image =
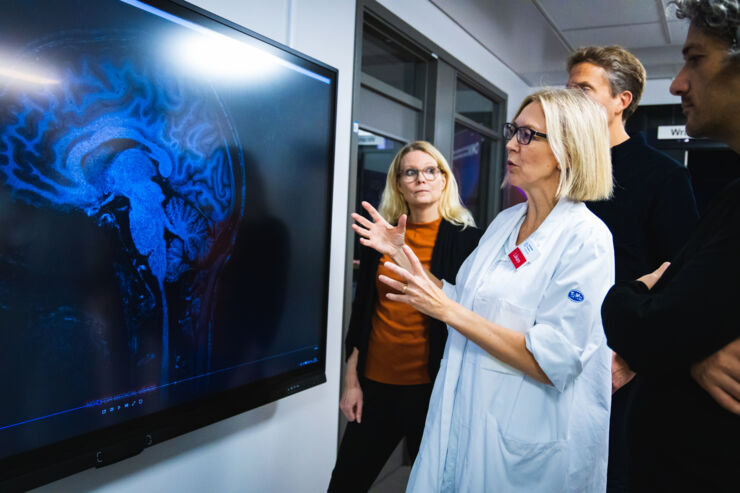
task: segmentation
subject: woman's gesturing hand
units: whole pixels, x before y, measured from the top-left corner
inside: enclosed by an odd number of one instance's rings
[[[387,255],[392,258],[400,253],[404,243],[407,218],[405,214],[399,217],[398,223],[395,227],[389,224],[378,212],[372,205],[367,202],[363,201],[362,206],[369,214],[373,220],[372,222],[358,213],[352,213],[351,217],[357,222],[351,225],[355,232],[361,236],[360,241],[362,245],[372,248],[382,254]]]
[[[409,246],[404,245],[402,251],[410,266],[410,271],[387,261],[384,265],[404,280],[398,281],[384,275],[379,275],[379,280],[399,292],[400,294],[390,293],[386,295],[390,300],[405,302],[424,314],[442,321],[446,321],[447,309],[450,301],[442,290],[425,272],[423,266]]]

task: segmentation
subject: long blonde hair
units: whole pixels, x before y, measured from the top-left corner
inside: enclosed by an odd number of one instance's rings
[[[612,170],[607,119],[604,108],[589,98],[580,89],[546,88],[525,97],[516,114],[515,119],[527,105],[536,102],[540,104],[545,116],[547,130],[547,140],[560,167],[560,178],[556,194],[557,198],[566,197],[575,201],[588,201],[609,199],[612,194]]]
[[[421,151],[431,156],[436,162],[441,172],[445,175],[446,183],[439,201],[439,213],[442,218],[456,225],[475,226],[475,222],[469,210],[465,208],[460,199],[457,183],[446,159],[431,143],[424,141],[414,141],[404,146],[395,156],[388,170],[385,188],[382,194],[379,212],[389,223],[396,224],[400,215],[409,213],[409,207],[400,191],[398,182],[401,171],[401,164],[405,155],[413,151]]]

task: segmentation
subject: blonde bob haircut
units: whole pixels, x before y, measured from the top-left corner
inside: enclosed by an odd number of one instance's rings
[[[515,118],[531,103],[540,103],[545,116],[547,140],[559,165],[560,175],[556,198],[566,197],[574,201],[592,201],[609,199],[612,194],[612,169],[609,142],[609,135],[606,112],[603,107],[586,96],[581,89],[547,88],[527,96],[520,105]]]
[[[392,161],[387,174],[385,188],[382,194],[379,211],[385,220],[392,224],[396,224],[401,214],[409,214],[409,208],[400,190],[399,180],[402,169],[402,161],[405,155],[413,151],[421,151],[431,156],[436,162],[439,169],[446,179],[446,183],[441,195],[439,203],[439,212],[441,217],[451,223],[464,226],[475,226],[475,222],[469,210],[465,208],[460,199],[457,183],[446,159],[431,143],[424,141],[415,141],[406,145],[397,153]]]

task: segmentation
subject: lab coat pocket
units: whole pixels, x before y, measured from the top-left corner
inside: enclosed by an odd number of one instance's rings
[[[522,307],[503,299],[496,299],[491,301],[487,310],[480,314],[488,320],[504,327],[524,334],[534,325],[535,311]],[[513,375],[523,375],[523,373],[500,361],[482,349],[478,358],[478,363],[481,368],[485,369]]]
[[[488,413],[485,424],[486,428],[485,436],[487,441],[485,453],[485,491],[529,491],[561,493],[565,490],[568,464],[567,457],[568,441],[560,440],[537,442],[529,442],[516,439],[506,435],[502,431],[496,418]],[[536,423],[530,424],[536,428]]]

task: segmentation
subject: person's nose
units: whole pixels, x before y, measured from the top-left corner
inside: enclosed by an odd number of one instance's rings
[[[514,134],[508,141],[505,146],[505,149],[509,152],[518,150],[520,145],[518,142],[516,134]]]
[[[679,96],[687,92],[689,87],[687,78],[685,74],[685,66],[676,76],[670,85],[669,90],[672,95]]]

